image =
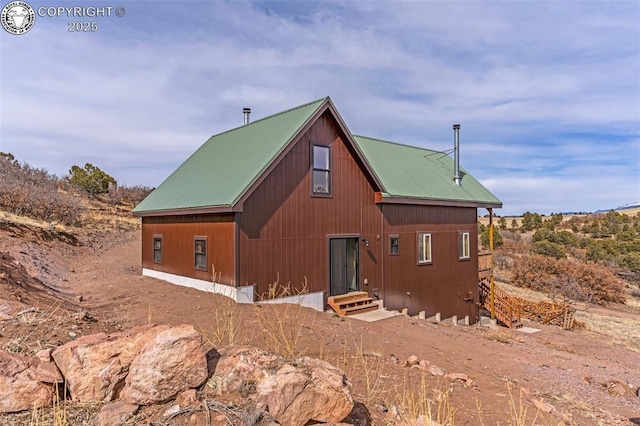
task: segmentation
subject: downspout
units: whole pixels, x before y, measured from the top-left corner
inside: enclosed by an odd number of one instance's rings
[[[384,221],[383,204],[378,205],[380,209],[381,229],[381,275],[382,273],[381,281],[381,285],[383,297],[382,296],[383,304],[384,308],[384,299],[386,296],[385,270],[384,264],[385,262],[385,242],[386,240],[384,232]]]

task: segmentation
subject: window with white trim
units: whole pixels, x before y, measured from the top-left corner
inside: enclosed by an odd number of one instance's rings
[[[417,243],[418,247],[418,264],[425,264],[432,263],[432,256],[431,237],[431,233],[418,233],[418,239]]]
[[[470,232],[459,232],[459,259],[462,260],[470,259]]]

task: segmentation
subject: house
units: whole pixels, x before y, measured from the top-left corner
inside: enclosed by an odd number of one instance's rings
[[[500,208],[502,202],[444,153],[351,134],[332,102],[328,97],[249,123],[245,109],[245,125],[211,137],[155,190],[133,210],[142,220],[142,273],[178,284],[226,294],[239,302],[251,302],[268,291],[269,283],[289,283],[298,289],[305,282],[307,293],[302,303],[323,310],[329,297],[359,290],[382,300],[389,309],[407,309],[411,315],[423,311],[428,315],[469,317],[473,323],[477,315],[478,285],[477,208]]]

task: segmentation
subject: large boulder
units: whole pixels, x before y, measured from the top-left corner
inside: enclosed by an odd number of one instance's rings
[[[146,344],[159,334],[169,329],[166,325],[148,325],[139,327],[123,332],[107,335],[103,333],[81,337],[55,349],[52,354],[56,364],[66,379],[68,388],[73,401],[88,402],[110,402],[118,397],[118,392],[122,387],[132,362]]]
[[[330,423],[338,423],[353,410],[354,403],[349,390],[349,384],[343,372],[335,366],[321,360],[305,357],[294,360],[287,360],[279,356],[256,348],[237,346],[228,346],[219,349],[221,357],[217,363],[214,376],[210,382],[219,385],[219,392],[235,392],[255,403],[261,409],[267,411],[279,423],[293,426],[306,424],[310,421]]]
[[[52,404],[55,391],[55,384],[61,382],[60,374],[52,363],[43,362],[38,358],[31,358],[21,355],[0,351],[0,413],[16,412]]]
[[[131,364],[124,388],[121,395],[124,400],[134,404],[143,405],[159,403],[171,399],[179,393],[188,389],[198,387],[207,379],[208,375],[206,353],[202,343],[201,335],[190,325],[179,325],[163,331],[147,342]]]

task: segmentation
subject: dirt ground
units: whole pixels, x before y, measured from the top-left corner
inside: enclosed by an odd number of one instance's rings
[[[395,406],[418,411],[426,398],[431,401],[432,416],[455,411],[455,425],[506,424],[640,425],[640,398],[636,396],[640,381],[640,346],[632,339],[621,339],[585,328],[569,331],[533,323],[524,323],[541,331],[531,334],[501,328],[496,330],[480,326],[456,326],[400,316],[372,323],[289,306],[233,305],[222,297],[141,276],[140,232],[137,226],[125,223],[106,229],[66,231],[0,220],[0,298],[11,302],[0,301],[0,348],[30,354],[44,347],[54,347],[78,336],[104,331],[111,332],[146,323],[192,324],[202,332],[208,347],[229,342],[246,343],[272,350],[322,358],[342,367],[353,386],[354,399],[364,405],[373,424],[385,424],[385,417]],[[632,305],[596,309],[597,314],[626,319],[619,326],[632,337],[640,335],[640,309]],[[449,373],[465,373],[472,381],[447,380],[401,364],[413,354]],[[290,347],[279,346],[264,328],[268,318],[286,318],[294,335]],[[19,424],[25,416],[0,416],[0,424]]]

